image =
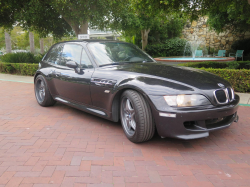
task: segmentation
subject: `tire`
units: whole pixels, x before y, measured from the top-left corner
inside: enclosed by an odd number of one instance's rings
[[[45,79],[42,75],[38,75],[35,80],[34,91],[35,89],[35,96],[38,103],[40,105],[44,107],[53,106],[56,102],[53,98],[50,93]]]
[[[121,97],[120,110],[121,121],[124,132],[127,138],[132,142],[137,143],[144,142],[149,140],[154,136],[155,132],[155,127],[152,116],[151,110],[149,105],[145,100],[142,95],[135,91],[131,90],[126,90],[122,95]]]

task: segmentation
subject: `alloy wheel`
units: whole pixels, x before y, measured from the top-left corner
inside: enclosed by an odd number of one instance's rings
[[[129,99],[124,97],[122,100],[122,109],[121,107],[122,123],[124,128],[126,132],[129,136],[133,136],[135,134],[136,128],[135,111],[132,103]]]
[[[44,101],[45,97],[45,85],[43,80],[39,79],[38,81],[37,79],[36,86],[36,96],[38,100],[40,103]]]

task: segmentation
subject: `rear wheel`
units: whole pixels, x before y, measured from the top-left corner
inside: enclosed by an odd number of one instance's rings
[[[35,80],[35,87],[34,85],[36,99],[39,104],[40,105],[45,107],[54,105],[56,102],[53,98],[50,93],[44,77],[42,75],[38,75]]]
[[[146,102],[142,95],[135,91],[131,90],[127,90],[122,94],[121,98],[120,111],[122,126],[125,134],[129,140],[135,143],[138,143],[146,141],[151,139],[153,136],[155,132],[155,124],[154,126],[152,115],[149,104]]]

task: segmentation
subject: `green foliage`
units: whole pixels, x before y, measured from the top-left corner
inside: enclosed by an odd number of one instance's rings
[[[0,61],[0,73],[6,73],[22,75],[27,75],[31,76],[35,75],[36,72],[38,68],[38,64],[34,64],[18,63],[1,63]]]
[[[4,46],[5,48],[5,38],[4,29],[2,28],[0,28],[0,51]]]
[[[196,1],[190,0],[147,0],[144,7],[146,11],[162,10],[166,12],[167,11],[177,11],[181,10],[183,14],[185,14],[192,20],[196,19],[202,15],[209,15],[208,23],[210,27],[214,29],[218,32],[222,32],[226,30],[232,30],[236,32],[242,33],[246,31],[249,31],[250,27],[250,6],[247,0],[194,0]],[[134,0],[140,2],[144,2],[144,0]],[[146,6],[149,5],[151,6]]]
[[[250,69],[250,61],[241,61],[225,62],[216,62],[213,61],[209,62],[192,62],[180,64],[177,65],[181,66],[197,68],[207,68],[224,69]]]
[[[20,27],[19,26],[15,26],[11,32],[11,38],[12,50],[17,50],[15,49],[21,50],[25,50],[29,51],[30,49],[29,36],[29,32],[24,30]],[[44,44],[44,50],[47,51],[48,51],[50,47],[54,44],[59,42],[72,40],[76,40],[76,37],[70,36],[60,38],[54,38],[50,36],[51,37],[43,38]],[[40,40],[39,35],[37,32],[33,32],[34,36],[35,50],[35,54],[38,54],[40,51]],[[5,38],[3,28],[0,28],[0,50],[2,49],[4,52],[5,50]]]
[[[240,65],[237,61],[231,61],[233,62],[229,62],[227,63],[228,67],[225,69],[238,69]]]
[[[176,38],[181,36],[183,28],[186,22],[186,18],[181,14],[169,14],[171,15],[167,15],[165,19],[163,19],[160,21],[155,21],[148,36],[148,45],[153,44],[161,43],[167,40],[168,39]]]
[[[244,56],[250,55],[250,38],[247,39],[239,40],[238,40],[233,43],[231,47],[232,49],[236,51],[239,50],[244,50]]]
[[[250,6],[246,0],[204,0],[203,4],[203,8],[207,7],[208,17],[209,15],[208,24],[218,32],[222,32],[228,29],[241,33],[249,30],[250,26]]]
[[[2,62],[15,63],[30,63],[28,64],[38,63],[40,62],[43,56],[41,55],[43,54],[35,55],[32,53],[24,53],[20,52],[22,53],[9,53],[4,55],[0,57]]]
[[[17,0],[10,0],[6,1],[1,1],[0,6],[0,27],[11,29],[15,25],[19,25],[23,28],[27,30],[36,30],[41,37],[45,37],[50,33],[52,33],[54,37],[61,37],[71,32],[71,28],[67,22],[63,19],[59,12],[58,12],[50,5],[50,1],[46,0],[27,0],[25,1],[21,0],[15,1]]]
[[[223,78],[232,84],[233,87],[235,91],[240,92],[250,92],[250,62],[242,61],[243,62],[239,61],[240,62],[227,62],[229,63],[221,62],[199,62],[197,63],[193,62],[181,64],[178,65],[180,66],[184,66],[189,67],[198,68],[202,69],[211,73],[213,73]],[[238,69],[235,69],[236,66],[238,66]],[[229,69],[230,67],[234,69]]]
[[[208,69],[204,68],[200,68],[202,69],[209,72],[217,75],[223,78],[229,82],[232,86],[236,92],[250,92],[250,70],[246,70],[242,69],[243,70],[225,69],[214,69],[210,68]]]
[[[160,57],[177,56],[183,56],[183,52],[186,44],[186,40],[178,38],[173,38],[175,39],[170,39],[165,41],[165,42],[161,44],[157,44],[149,45],[146,47],[146,52],[150,55],[154,57]]]
[[[178,64],[179,66],[183,66],[197,68],[204,70],[217,75],[223,78],[229,82],[233,87],[235,91],[240,92],[250,92],[250,62],[235,62],[239,64],[239,69],[227,69],[229,68],[227,67],[233,66],[233,68],[236,68],[235,67],[234,63],[230,62],[227,63],[223,62],[189,62],[191,63]]]
[[[67,0],[9,0],[7,1],[1,1],[0,6],[0,27],[11,28],[17,24],[26,30],[34,31],[38,32],[40,37],[45,37],[51,34],[56,38],[60,38],[66,35],[71,35],[86,34],[88,26],[92,27],[105,28],[106,24],[111,20],[115,20],[119,15],[123,7],[121,5],[128,1],[126,0],[79,0],[77,1]]]

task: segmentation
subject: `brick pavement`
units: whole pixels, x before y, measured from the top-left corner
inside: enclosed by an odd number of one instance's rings
[[[59,186],[66,187],[76,186],[87,187],[148,187],[183,186],[250,186],[250,107],[241,106],[239,110],[240,120],[237,124],[233,123],[230,128],[211,133],[209,137],[196,140],[185,141],[167,138],[163,140],[156,135],[151,141],[140,144],[134,144],[127,140],[119,123],[114,123],[61,104],[46,108],[40,107],[35,100],[32,84],[9,82],[0,81],[0,186],[13,187],[17,186],[24,187],[55,187]]]

